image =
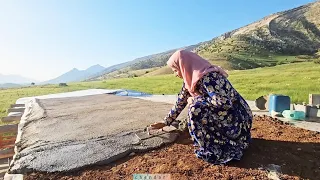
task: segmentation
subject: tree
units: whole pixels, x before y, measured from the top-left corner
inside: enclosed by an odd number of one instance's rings
[[[62,86],[63,87],[64,86],[68,86],[67,83],[59,83],[60,88]]]
[[[34,86],[35,84],[36,83],[32,82],[31,85]]]

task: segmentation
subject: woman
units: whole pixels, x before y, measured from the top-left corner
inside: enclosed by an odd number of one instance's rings
[[[227,78],[227,73],[219,67],[211,65],[209,62],[194,53],[183,50],[177,50],[170,58],[166,64],[172,69],[178,77],[182,78],[184,82],[176,103],[164,120],[164,122],[158,122],[151,125],[151,128],[158,129],[171,124],[179,115],[188,103],[188,97],[192,99],[189,106],[188,113],[188,126],[189,132],[194,142],[196,148],[195,153],[197,157],[213,164],[223,164],[233,160],[240,160],[243,154],[243,150],[247,148],[251,139],[252,113],[249,106],[243,98],[233,87]]]

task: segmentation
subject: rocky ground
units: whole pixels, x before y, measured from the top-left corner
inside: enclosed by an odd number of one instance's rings
[[[172,179],[177,180],[194,179],[267,179],[271,175],[270,170],[274,167],[279,173],[280,179],[320,179],[320,133],[314,132],[292,127],[277,120],[269,117],[255,117],[252,130],[253,141],[250,147],[246,152],[242,160],[237,162],[232,162],[226,165],[211,165],[195,157],[193,153],[193,147],[191,142],[187,133],[182,134],[176,143],[147,153],[137,154],[121,160],[109,165],[89,167],[85,169],[70,173],[50,173],[36,172],[26,175],[24,179],[28,180],[51,179],[59,179],[68,180],[73,179],[77,180],[92,179],[133,179],[133,174],[138,173],[147,173],[170,174]]]

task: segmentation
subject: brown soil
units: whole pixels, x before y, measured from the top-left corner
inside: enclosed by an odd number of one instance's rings
[[[268,179],[266,167],[270,164],[281,165],[281,179],[320,179],[320,133],[305,130],[287,125],[278,120],[267,117],[255,117],[252,130],[253,141],[249,149],[246,151],[242,160],[237,162],[231,162],[225,166],[221,165],[211,165],[195,157],[192,144],[187,133],[182,134],[177,142],[173,144],[147,153],[134,155],[108,166],[97,166],[91,167],[72,173],[41,173],[37,172],[29,174],[25,176],[25,180],[44,179],[61,179],[66,180],[75,179],[79,180],[88,179],[104,179],[108,180],[115,179],[133,179],[133,174],[137,173],[160,174],[171,174],[171,179],[198,179]]]

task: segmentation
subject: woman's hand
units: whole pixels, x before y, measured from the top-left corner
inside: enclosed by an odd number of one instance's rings
[[[193,97],[189,97],[187,101],[189,106],[191,103],[192,105],[192,103],[194,99]]]
[[[150,128],[155,129],[161,129],[167,125],[163,122],[157,122],[155,123],[150,125]]]

